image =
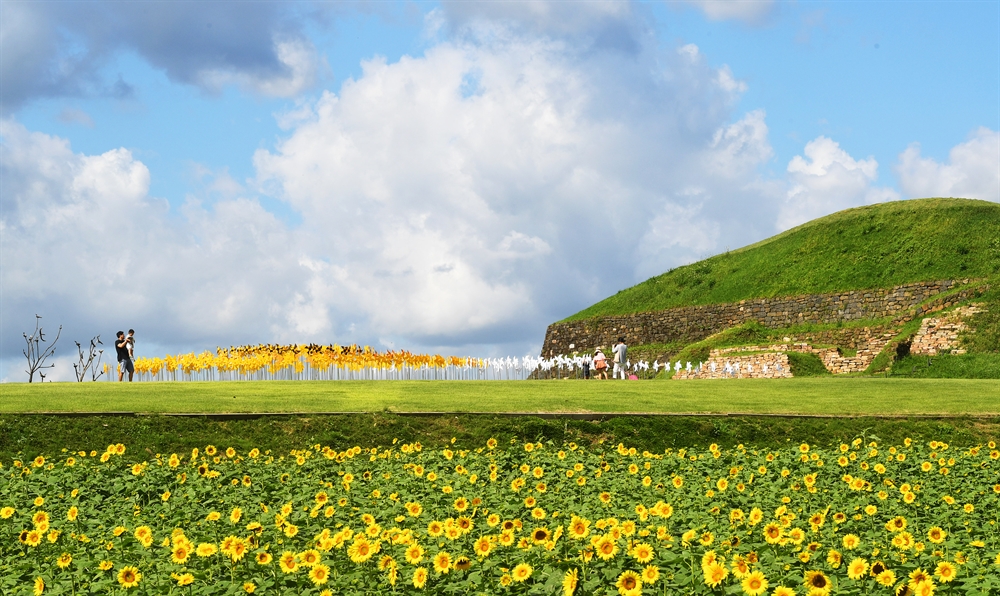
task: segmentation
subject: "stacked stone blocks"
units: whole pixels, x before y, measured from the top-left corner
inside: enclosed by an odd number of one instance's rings
[[[941,353],[962,354],[966,350],[958,348],[960,334],[970,328],[962,320],[982,311],[981,305],[970,305],[964,307],[960,307],[942,317],[929,317],[924,319],[919,330],[912,341],[910,349],[910,354],[934,356]]]

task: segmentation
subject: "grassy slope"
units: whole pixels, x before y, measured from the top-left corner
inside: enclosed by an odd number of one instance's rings
[[[991,380],[907,379],[813,377],[775,380],[688,381],[667,383],[610,381],[440,382],[245,382],[116,384],[106,383],[0,384],[0,413],[36,412],[382,412],[706,412],[796,413],[833,415],[893,413],[967,415],[1000,414],[1000,383]]]
[[[680,306],[730,302],[750,298],[888,287],[908,282],[969,277],[976,278],[997,276],[1000,271],[1000,204],[983,201],[960,199],[922,199],[887,203],[846,210],[799,226],[758,243],[673,270],[622,291],[566,319],[575,320],[604,315],[651,311]]]

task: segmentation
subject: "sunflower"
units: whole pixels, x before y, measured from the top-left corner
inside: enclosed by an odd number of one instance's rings
[[[45,587],[45,583],[43,577],[36,577],[34,583],[34,587],[33,592],[34,596],[40,596],[44,591]]]
[[[267,565],[271,563],[273,559],[272,555],[267,552],[261,552],[256,555],[256,561],[258,565]]]
[[[426,568],[422,567],[417,567],[414,571],[412,578],[412,582],[414,587],[420,589],[425,587],[428,577],[428,572]]]
[[[642,579],[635,571],[627,570],[620,574],[615,584],[618,589],[619,594],[623,596],[637,596],[641,594],[642,586]]]
[[[295,553],[290,551],[285,551],[279,558],[279,565],[283,573],[294,573],[298,568],[298,562]]]
[[[190,585],[194,582],[194,576],[190,573],[184,573],[182,574],[172,575],[172,578],[176,581],[178,586],[182,587]]]
[[[783,586],[777,586],[772,593],[772,596],[795,596],[795,592],[794,589]]]
[[[465,571],[471,568],[472,562],[468,557],[464,556],[460,556],[455,559],[453,566],[454,570]]]
[[[893,586],[896,582],[896,576],[894,571],[888,569],[884,569],[875,576],[876,582],[884,586],[889,587]]]
[[[417,565],[423,559],[424,550],[419,544],[412,544],[404,551],[405,559],[408,564]]]
[[[565,573],[562,583],[562,596],[572,596],[576,590],[579,581],[578,570],[577,568],[573,568]]]
[[[842,555],[839,551],[831,549],[828,553],[827,557],[827,561],[830,566],[838,570],[842,562]]]
[[[647,543],[641,542],[635,544],[632,549],[631,555],[638,562],[644,564],[652,560],[655,554],[652,546]]]
[[[767,543],[770,544],[776,544],[780,542],[783,534],[783,529],[777,524],[772,522],[766,525],[763,530],[763,534]]]
[[[480,558],[488,556],[492,549],[492,544],[489,538],[485,536],[482,536],[475,541],[473,547],[475,553]]]
[[[113,568],[113,564],[111,561],[107,560],[102,560],[99,564],[98,566],[101,571],[107,571]]]
[[[578,540],[585,538],[589,535],[589,528],[590,522],[573,514],[568,530],[570,538]]]
[[[861,542],[860,538],[855,534],[848,534],[843,537],[842,542],[844,548],[848,550],[852,550],[857,549]]]
[[[823,594],[828,594],[832,588],[832,585],[828,577],[822,571],[814,570],[805,572],[803,584],[812,592],[817,591]]]
[[[946,531],[939,527],[936,526],[929,529],[928,534],[928,540],[933,543],[938,544],[943,542],[947,535]]]
[[[533,569],[531,565],[527,563],[520,563],[514,567],[511,573],[511,576],[514,581],[520,582],[524,582],[532,575]]]
[[[716,587],[727,577],[729,573],[725,566],[716,561],[710,562],[710,564],[703,566],[704,583],[712,588]]]
[[[762,572],[758,570],[755,570],[742,579],[741,585],[744,592],[750,596],[758,596],[766,592],[768,585],[768,581]]]
[[[749,575],[751,571],[748,562],[742,557],[738,555],[733,559],[731,566],[731,570],[734,576],[739,579],[742,579]]]
[[[542,544],[548,541],[551,535],[551,533],[547,528],[543,527],[538,527],[533,530],[531,536],[532,541],[536,544]]]
[[[849,579],[858,580],[863,578],[866,574],[868,570],[868,564],[866,560],[862,558],[855,558],[850,563],[847,570]]]
[[[597,556],[603,560],[610,560],[616,555],[619,549],[615,540],[609,535],[602,536],[596,543],[595,546]]]
[[[208,557],[214,555],[218,550],[215,544],[211,543],[201,543],[196,547],[196,552],[197,556],[202,557]]]
[[[189,546],[186,544],[178,544],[172,549],[171,558],[172,562],[176,564],[182,564],[187,561],[191,553]]]
[[[326,583],[329,579],[329,566],[322,564],[317,564],[310,569],[309,574],[309,579],[313,584],[318,586]]]
[[[935,570],[935,574],[942,583],[948,583],[955,579],[957,572],[957,567],[952,563],[945,561],[940,561]]]
[[[434,571],[439,574],[446,574],[450,571],[451,561],[451,557],[449,553],[445,551],[438,552],[433,559]]]
[[[129,589],[138,585],[142,578],[142,575],[135,566],[125,566],[119,571],[117,578],[119,584],[125,589]]]

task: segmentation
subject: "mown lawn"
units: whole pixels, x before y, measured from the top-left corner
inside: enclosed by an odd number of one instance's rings
[[[151,383],[116,384],[110,383],[0,384],[0,413],[65,412],[218,413],[474,412],[689,413],[726,413],[844,415],[1000,415],[1000,380],[976,379],[826,378],[769,380],[661,381],[576,381],[471,382],[451,381],[380,382],[310,381]]]

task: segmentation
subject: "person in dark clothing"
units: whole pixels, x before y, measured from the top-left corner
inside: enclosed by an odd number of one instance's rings
[[[130,356],[129,343],[123,331],[118,331],[116,335],[117,338],[115,342],[118,364],[118,378],[119,382],[123,381],[124,373],[128,372],[129,383],[133,381],[134,366]]]

